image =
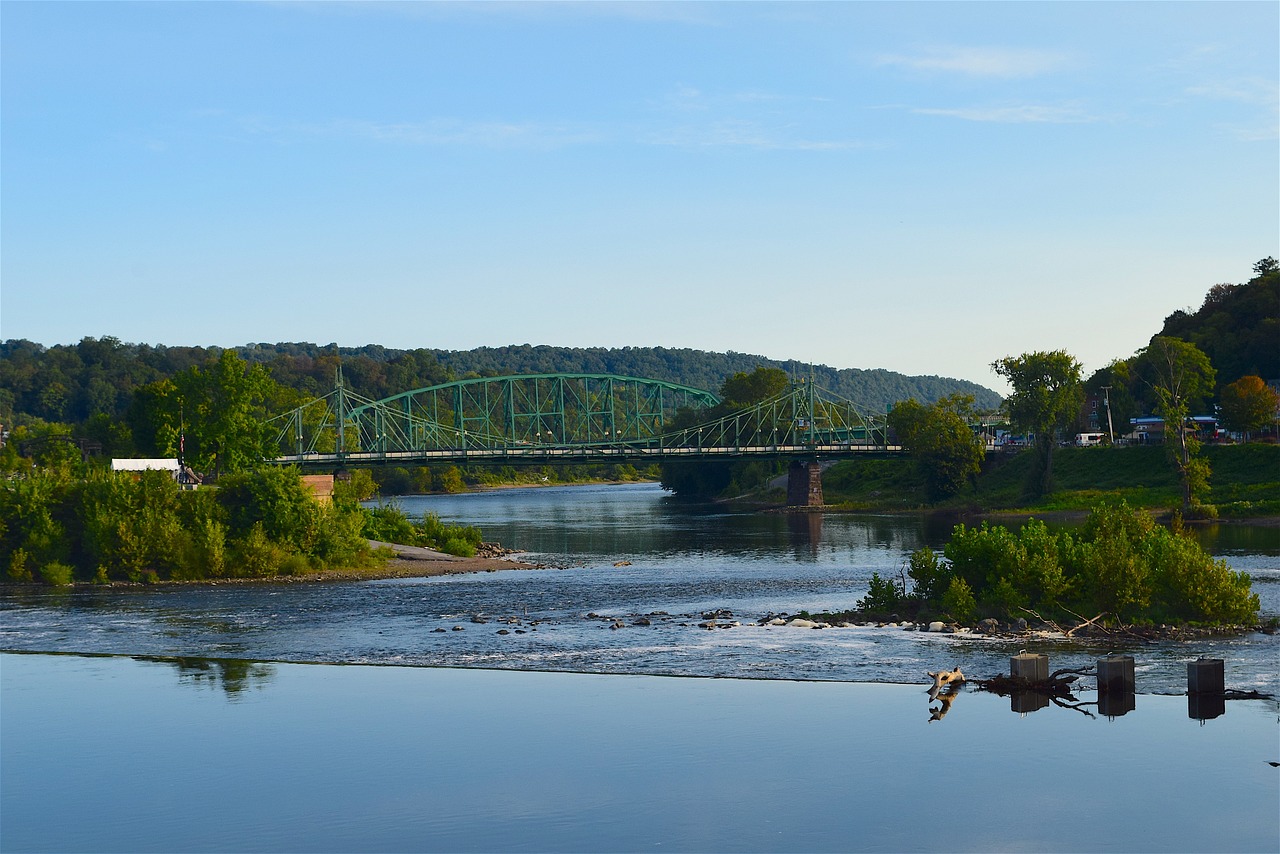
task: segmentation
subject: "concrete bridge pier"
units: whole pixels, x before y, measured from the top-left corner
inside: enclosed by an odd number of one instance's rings
[[[788,474],[787,505],[795,507],[822,507],[824,502],[821,479],[821,467],[817,460],[804,461],[796,460],[791,463]]]

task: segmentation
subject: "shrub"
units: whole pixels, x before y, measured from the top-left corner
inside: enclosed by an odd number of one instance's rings
[[[944,613],[955,620],[963,622],[973,619],[977,614],[977,604],[971,589],[963,578],[955,577],[950,580],[949,584],[941,599],[941,607]]]
[[[1051,532],[1041,522],[1029,521],[1017,535],[1000,526],[973,529],[957,526],[944,552],[949,564],[939,564],[922,550],[912,557],[912,578],[917,580],[917,591],[931,601],[941,600],[943,610],[958,619],[977,610],[988,610],[1009,616],[1021,609],[1038,608],[1048,614],[1069,613],[1068,608],[1102,611],[1123,622],[1164,620],[1240,625],[1255,622],[1260,605],[1258,596],[1251,592],[1249,575],[1231,571],[1224,561],[1212,559],[1193,539],[1156,525],[1150,516],[1122,502],[1096,507],[1078,535]],[[948,571],[954,576],[939,598],[939,581]]]
[[[462,537],[456,536],[450,536],[438,545],[439,550],[448,554],[465,557],[473,557],[476,553],[476,544]]]
[[[39,573],[42,581],[52,586],[69,586],[73,580],[73,567],[64,563],[53,561],[40,568]]]
[[[268,538],[263,523],[253,523],[246,536],[235,544],[232,574],[238,576],[261,577],[277,574],[287,555],[286,551]]]
[[[934,552],[928,546],[911,553],[908,564],[908,576],[912,579],[914,586],[913,595],[928,601],[940,601],[955,579],[950,565],[941,559],[941,555]],[[964,588],[969,589],[967,583]]]
[[[875,613],[887,613],[896,610],[904,601],[906,597],[905,584],[893,579],[883,579],[877,573],[873,573],[867,595],[858,601],[857,606],[859,610]]]

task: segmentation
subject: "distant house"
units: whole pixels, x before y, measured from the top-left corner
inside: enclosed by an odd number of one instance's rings
[[[1164,441],[1166,432],[1164,420],[1157,416],[1145,416],[1130,419],[1131,429],[1128,440],[1141,444],[1158,444]],[[1203,441],[1211,441],[1219,437],[1218,423],[1216,416],[1192,416],[1187,419],[1186,427],[1188,431],[1195,431]]]
[[[1130,419],[1131,431],[1127,438],[1131,441],[1141,444],[1157,444],[1164,441],[1165,425],[1163,419],[1155,416],[1145,416]]]
[[[118,459],[112,458],[112,471],[137,472],[156,470],[169,472],[173,478],[185,489],[194,489],[202,482],[202,478],[187,466],[181,465],[178,459],[162,458],[134,458]]]

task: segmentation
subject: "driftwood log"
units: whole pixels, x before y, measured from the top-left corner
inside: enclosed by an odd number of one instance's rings
[[[959,666],[950,671],[928,672],[926,675],[933,679],[933,684],[929,691],[932,697],[936,697],[939,691],[943,688],[953,684],[961,683],[965,681],[965,677]]]

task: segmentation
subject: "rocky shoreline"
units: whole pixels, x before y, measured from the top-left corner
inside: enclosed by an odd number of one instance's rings
[[[838,619],[823,619],[826,615],[765,614],[757,618],[739,618],[727,608],[696,613],[674,614],[663,611],[629,614],[586,613],[580,619],[600,623],[602,627],[615,631],[664,624],[707,630],[727,630],[746,626],[808,630],[871,628],[964,636],[991,639],[1081,640],[1089,641],[1108,640],[1145,643],[1240,635],[1258,632],[1271,635],[1276,633],[1276,626],[1147,626],[1101,627],[1093,625],[1066,629],[1051,623],[1033,623],[1021,618],[1005,623],[992,619],[985,620],[972,627],[939,621],[921,622],[910,620],[875,620],[855,618],[843,613]],[[500,615],[477,612],[467,620],[472,625],[498,624],[497,635],[522,634],[555,621],[519,615]],[[454,625],[452,631],[465,631],[466,625]],[[439,627],[436,632],[447,631]]]

